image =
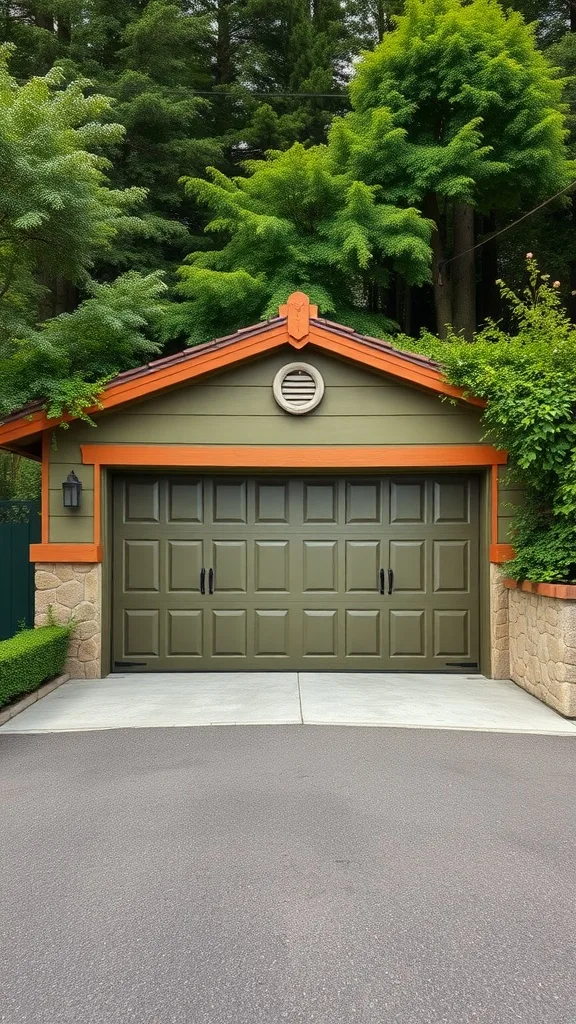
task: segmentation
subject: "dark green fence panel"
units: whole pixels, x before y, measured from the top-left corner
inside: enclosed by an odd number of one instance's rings
[[[8,638],[16,633],[22,623],[31,626],[34,620],[34,567],[29,560],[29,544],[40,541],[40,503],[36,501],[14,501],[2,500],[0,504],[0,640]]]

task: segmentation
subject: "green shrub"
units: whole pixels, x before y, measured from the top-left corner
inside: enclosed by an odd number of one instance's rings
[[[71,626],[48,625],[40,628],[24,630],[11,638],[0,642],[0,706],[4,705],[20,694],[32,691],[45,681],[61,674],[67,656]]]
[[[559,296],[560,282],[550,283],[549,275],[541,274],[532,253],[527,254],[528,287],[518,296],[502,282],[498,282],[515,324],[511,333],[500,324],[489,322],[470,344],[451,331],[444,342],[425,332],[418,341],[403,339],[407,348],[415,348],[438,360],[450,382],[487,401],[483,422],[486,429],[485,439],[508,452],[510,461],[509,480],[525,493],[525,503],[514,511],[511,540],[517,556],[505,565],[506,574],[515,579],[539,582],[576,582],[576,326],[570,322]]]

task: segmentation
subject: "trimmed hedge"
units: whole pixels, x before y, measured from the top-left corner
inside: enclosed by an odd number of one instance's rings
[[[66,660],[71,630],[69,626],[48,625],[34,629],[24,630],[8,640],[0,641],[0,707],[9,702],[15,697],[34,690],[44,682],[61,674]]]

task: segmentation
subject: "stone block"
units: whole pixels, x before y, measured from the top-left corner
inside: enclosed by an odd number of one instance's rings
[[[95,660],[99,652],[99,646],[95,638],[91,638],[80,642],[78,649],[78,659],[82,662],[89,662]]]
[[[41,590],[41,591],[53,589],[59,586],[60,582],[58,578],[54,573],[43,570],[35,572],[35,583],[37,590]]]
[[[84,595],[84,588],[81,582],[75,579],[60,584],[58,588],[58,603],[66,607],[71,610],[75,609],[83,599]]]
[[[70,565],[65,563],[61,563],[54,566],[54,572],[55,574],[61,582],[67,582],[75,578],[74,568]]]

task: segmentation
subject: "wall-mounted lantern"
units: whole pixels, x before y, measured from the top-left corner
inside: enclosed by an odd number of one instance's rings
[[[82,484],[73,470],[68,475],[66,481],[62,483],[63,495],[63,504],[65,508],[79,508],[81,504],[81,498]]]

